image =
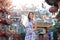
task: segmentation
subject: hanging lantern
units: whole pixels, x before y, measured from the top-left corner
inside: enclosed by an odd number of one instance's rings
[[[51,7],[49,10],[51,13],[56,12],[58,11],[58,7]]]

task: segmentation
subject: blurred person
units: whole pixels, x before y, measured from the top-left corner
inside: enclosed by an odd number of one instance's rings
[[[45,34],[39,34],[39,40],[45,40],[44,35]]]
[[[25,40],[36,40],[36,32],[35,34],[36,28],[36,21],[33,19],[35,15],[34,14],[33,12],[29,12],[28,17],[28,21],[29,21],[27,26],[26,27],[26,33]]]
[[[23,25],[23,21],[21,16],[20,19],[19,26],[19,30],[17,31],[19,31],[21,36],[21,40],[24,40],[25,38],[25,30],[24,32],[25,26]]]
[[[45,40],[49,40],[49,33],[46,33],[45,36]]]

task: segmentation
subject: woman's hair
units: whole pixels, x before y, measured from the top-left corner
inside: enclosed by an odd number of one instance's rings
[[[34,13],[32,12],[29,12],[28,17],[28,21],[32,20],[31,19],[29,15],[31,14],[29,13],[32,13],[34,16]]]

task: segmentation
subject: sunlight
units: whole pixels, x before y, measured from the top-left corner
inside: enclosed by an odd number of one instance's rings
[[[20,8],[25,5],[28,7],[31,7],[32,4],[38,7],[39,6],[40,8],[42,4],[41,3],[45,1],[43,0],[12,0],[12,5],[15,6],[16,6],[15,9],[18,8],[16,9]]]

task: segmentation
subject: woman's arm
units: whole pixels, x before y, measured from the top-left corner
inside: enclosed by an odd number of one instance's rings
[[[37,22],[35,20],[33,23],[34,26],[33,31],[36,31],[37,29]]]

